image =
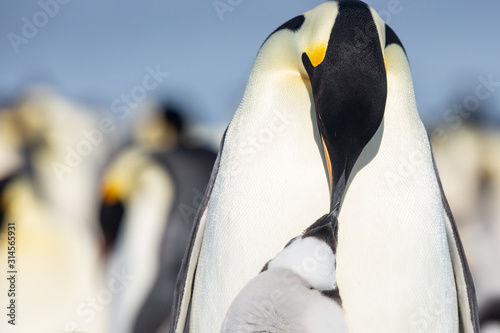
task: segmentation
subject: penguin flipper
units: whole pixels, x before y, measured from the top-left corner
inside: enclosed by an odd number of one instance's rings
[[[435,161],[433,156],[433,162],[436,175],[440,189],[444,212],[448,244],[454,272],[457,296],[458,309],[459,313],[459,332],[470,333],[479,333],[479,321],[477,301],[474,284],[456,224],[444,192]]]
[[[443,192],[441,190],[444,205],[447,236],[452,263],[455,277],[460,323],[460,332],[469,333],[479,333],[479,322],[478,317],[477,302],[474,285],[472,277],[455,221],[451,213],[450,209]]]
[[[181,265],[178,276],[175,289],[173,303],[170,332],[175,333],[184,333],[189,311],[190,304],[195,273],[202,244],[205,230],[208,204],[215,181],[217,177],[222,152],[227,131],[227,127],[221,140],[221,144],[203,200],[194,220],[193,229],[190,238],[189,244]]]
[[[204,207],[203,211],[200,211],[201,217],[197,222],[194,227],[188,249],[182,263],[177,280],[172,312],[172,322],[170,332],[183,333],[187,319],[189,310],[195,272],[197,265],[203,239],[205,229],[206,215],[206,207]]]

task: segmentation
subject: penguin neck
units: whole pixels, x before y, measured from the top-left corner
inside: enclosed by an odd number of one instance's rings
[[[166,226],[166,222],[175,200],[175,187],[173,179],[159,166],[151,163],[135,176],[135,190],[131,195],[127,203],[127,210],[124,217],[123,228],[121,232],[121,242],[117,243],[119,253],[116,258],[127,253],[126,249],[131,248],[135,249],[133,254],[128,259],[133,265],[141,263],[143,270],[137,278],[144,279],[144,275],[154,276],[154,274],[158,268],[150,261],[143,261],[148,255],[150,248],[159,249]],[[148,221],[148,223],[143,223],[143,221]]]
[[[259,56],[253,69],[242,101],[228,128],[221,163],[221,179],[230,179],[234,194],[244,189],[246,197],[251,191],[256,190],[277,199],[274,194],[278,188],[288,191],[292,188],[299,188],[311,190],[315,187],[315,197],[321,196],[321,200],[310,204],[305,210],[311,207],[325,207],[315,214],[320,215],[328,211],[329,199],[327,163],[322,152],[322,145],[311,100],[312,94],[310,87],[298,70],[288,67],[271,71]],[[283,218],[281,211],[270,208],[270,211],[277,211],[275,216],[268,216],[258,222],[266,225],[270,221]],[[303,224],[299,229],[283,231],[286,236],[285,242],[295,235],[303,231],[307,225]],[[281,193],[281,202],[296,202],[295,193]],[[256,176],[249,185],[247,179],[251,175]],[[233,196],[228,200],[233,201],[238,197]],[[310,175],[310,179],[301,176],[306,174]],[[294,180],[292,185],[287,178]],[[279,173],[283,177],[275,177]]]
[[[247,152],[250,160],[259,159],[264,156],[259,153],[278,151],[290,155],[307,148],[311,155],[318,156],[322,159],[325,172],[325,182],[328,182],[326,159],[321,153],[322,145],[314,111],[311,86],[308,78],[299,69],[294,59],[289,53],[294,53],[291,43],[283,42],[282,49],[274,47],[263,47],[256,58],[242,101],[235,114],[228,129],[226,141],[230,143],[224,149],[231,150],[230,145],[234,144],[243,151]],[[238,140],[230,139],[236,135],[240,136]],[[306,157],[295,156],[294,159],[305,159]],[[280,56],[274,54],[280,51]]]
[[[136,221],[143,221],[146,215],[150,217],[149,227],[142,224],[135,226],[137,228],[158,228],[158,235],[162,234],[160,229],[164,227],[164,222],[167,218],[167,214],[170,210],[175,198],[175,185],[173,179],[165,172],[161,166],[154,164],[150,164],[135,176],[135,185],[136,190],[131,195],[129,203],[131,213],[142,217]]]
[[[251,113],[253,117],[260,115],[267,117],[273,112],[287,112],[291,116],[296,116],[290,112],[299,112],[304,113],[303,110],[310,110],[312,101],[309,80],[307,76],[301,74],[297,66],[287,54],[293,51],[287,50],[290,46],[286,44],[283,45],[284,50],[280,60],[272,59],[276,49],[263,48],[258,54],[253,67],[241,104],[236,112],[235,117],[239,117],[242,112]]]

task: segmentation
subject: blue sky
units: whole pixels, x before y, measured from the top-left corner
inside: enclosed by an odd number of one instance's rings
[[[212,0],[161,1],[157,0],[133,1],[61,0],[57,13],[44,22],[40,2],[32,0],[14,1],[1,0],[0,8],[0,100],[7,100],[28,82],[48,82],[69,97],[110,107],[113,101],[139,84],[147,73],[145,68],[158,66],[169,74],[159,87],[150,92],[150,96],[177,100],[187,108],[191,120],[199,122],[229,122],[240,100],[256,53],[268,34],[283,22],[313,7],[323,1],[249,0],[219,0],[233,9],[224,13],[222,21],[215,8]],[[410,59],[419,109],[425,119],[442,119],[443,112],[458,98],[472,94],[479,83],[477,77],[492,75],[493,80],[500,81],[500,2],[489,0],[434,0],[375,0],[367,2],[382,14],[404,43]],[[20,43],[16,54],[7,34],[12,33],[22,36],[23,16],[33,23],[35,14],[41,26],[26,43]],[[500,88],[485,102],[500,119]],[[41,0],[45,4],[57,0]],[[395,14],[387,15],[391,7]]]

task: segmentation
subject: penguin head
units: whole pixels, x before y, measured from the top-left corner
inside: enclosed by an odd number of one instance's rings
[[[336,288],[336,278],[335,271],[336,263],[335,254],[336,242],[331,221],[332,215],[329,214],[322,217],[311,226],[301,235],[292,239],[280,253],[267,264],[264,270],[281,269],[287,269],[292,271],[307,282],[312,289],[323,291],[327,291]]]
[[[354,165],[362,150],[374,135],[382,121],[384,113],[387,94],[387,80],[381,41],[374,12],[364,3],[357,1],[340,1],[338,5],[338,14],[332,29],[324,57],[320,63],[312,61],[312,57],[305,51],[302,55],[302,61],[310,79],[318,125],[329,164],[329,170],[334,199],[332,204],[339,202],[344,190],[345,184]]]
[[[332,195],[332,209],[341,202],[347,181],[358,157],[381,125],[385,112],[388,88],[388,71],[399,71],[401,62],[407,64],[407,58],[403,47],[398,38],[373,9],[362,1],[348,0],[326,2],[284,24],[271,34],[261,48],[262,53],[274,52],[281,65],[295,68],[310,91],[312,105],[314,109],[327,163]],[[274,68],[280,64],[273,63]]]
[[[322,62],[326,53],[329,39],[338,11],[338,4],[332,1],[328,1],[319,5],[313,9],[291,19],[280,26],[271,33],[262,45],[257,56],[254,66],[261,73],[270,73],[271,76],[278,71],[282,70],[287,75],[309,81],[309,77],[301,60],[302,53],[306,52],[309,56],[314,65],[316,65]]]

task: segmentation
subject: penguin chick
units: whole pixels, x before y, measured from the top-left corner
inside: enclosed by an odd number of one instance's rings
[[[335,254],[336,242],[331,221],[334,217],[329,214],[322,217],[307,229],[303,234],[291,240],[282,251],[267,263],[260,274],[249,282],[241,291],[232,303],[225,317],[221,332],[290,332],[322,333],[329,332],[349,332],[337,288],[335,272]]]

